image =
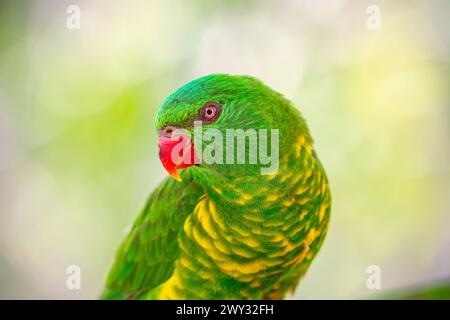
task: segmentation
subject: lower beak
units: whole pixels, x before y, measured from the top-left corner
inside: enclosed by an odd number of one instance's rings
[[[181,169],[185,168],[190,167],[198,163],[198,160],[195,154],[195,150],[190,138],[186,135],[182,135],[168,136],[159,134],[159,156],[162,164],[168,173],[177,181],[181,181],[181,178],[176,169]]]

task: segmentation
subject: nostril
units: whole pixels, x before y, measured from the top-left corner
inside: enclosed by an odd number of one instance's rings
[[[166,126],[168,127],[165,127],[159,131],[159,134],[162,136],[169,138],[171,137],[174,131],[174,128],[170,126]]]

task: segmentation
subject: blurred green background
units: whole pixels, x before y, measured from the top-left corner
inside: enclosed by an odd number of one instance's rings
[[[151,191],[166,174],[159,162],[153,120],[160,103],[172,90],[197,77],[211,73],[249,74],[259,78],[294,102],[306,118],[316,142],[316,148],[330,178],[334,200],[329,234],[320,253],[293,298],[350,298],[365,297],[450,276],[450,58],[450,1],[382,1],[310,0],[288,1],[61,1],[0,1],[0,298],[97,298],[117,246]],[[81,266],[82,290],[69,290],[66,286],[66,267],[73,264]],[[81,30],[68,30],[66,7],[75,3],[81,8]],[[366,285],[368,265],[380,265],[382,290],[369,290]],[[367,28],[367,6],[377,4],[381,11],[381,30]]]

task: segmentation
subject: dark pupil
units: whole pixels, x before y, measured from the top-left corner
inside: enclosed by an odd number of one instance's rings
[[[213,114],[213,110],[210,108],[209,107],[206,111],[207,115],[211,116]]]

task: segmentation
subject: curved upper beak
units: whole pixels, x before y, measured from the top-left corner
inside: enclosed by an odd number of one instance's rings
[[[199,163],[195,153],[194,147],[189,132],[182,129],[171,126],[167,126],[158,131],[159,141],[159,157],[163,166],[169,174],[177,181],[181,181],[181,178],[176,169],[181,169],[189,167]]]

